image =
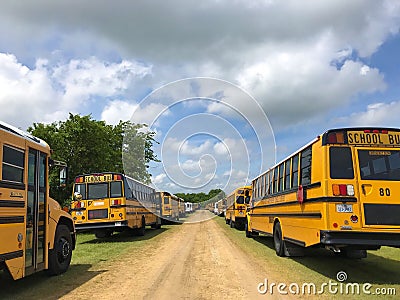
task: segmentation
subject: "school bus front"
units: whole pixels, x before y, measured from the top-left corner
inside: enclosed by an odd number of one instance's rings
[[[71,208],[71,213],[75,223],[77,230],[122,227],[128,226],[128,222],[126,216],[126,201],[123,195],[123,179],[122,175],[109,173],[110,174],[102,174],[78,176],[75,180],[74,189],[74,194],[78,193],[81,196],[78,200],[73,202]]]
[[[49,196],[49,182],[48,172],[51,165],[50,154],[50,148],[46,142],[3,122],[0,122],[0,264],[0,270],[7,270],[15,280],[45,269],[51,274],[59,274],[65,272],[69,267],[76,239],[74,226],[70,215],[61,209],[60,205]]]
[[[80,175],[76,177],[73,190],[73,196],[75,199],[71,205],[72,214],[75,224],[77,230],[92,230],[98,238],[110,236],[114,231],[121,231],[127,228],[140,229],[139,235],[144,235],[145,226],[149,225],[155,228],[159,228],[161,224],[161,220],[157,215],[157,202],[154,189],[127,176],[127,175],[119,173],[100,173],[94,174]]]

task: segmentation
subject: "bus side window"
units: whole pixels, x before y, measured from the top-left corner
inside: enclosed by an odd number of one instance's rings
[[[23,183],[24,179],[24,165],[25,155],[24,151],[8,146],[4,145],[3,148],[2,175],[2,179],[7,181]]]
[[[292,162],[292,169],[291,184],[291,188],[297,187],[298,185],[298,163],[299,155],[297,154],[293,157]]]
[[[279,188],[278,190],[279,192],[283,191],[284,185],[284,163],[281,163],[279,167]]]
[[[273,192],[273,170],[272,170],[268,172],[269,176],[268,175],[269,179],[269,182],[268,187],[267,194],[272,194]]]
[[[311,146],[302,151],[301,153],[300,170],[300,176],[301,184],[303,185],[307,185],[311,183],[311,167],[312,153]]]
[[[285,163],[285,182],[284,189],[286,190],[290,189],[290,169],[291,161],[289,158]]]

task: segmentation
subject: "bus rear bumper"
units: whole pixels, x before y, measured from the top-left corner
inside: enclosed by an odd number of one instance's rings
[[[128,226],[127,221],[118,221],[116,222],[111,222],[91,223],[82,223],[84,224],[75,223],[75,227],[76,231],[87,230],[97,229],[110,228],[119,228],[126,227]]]
[[[367,232],[345,231],[320,231],[320,239],[321,243],[325,245],[344,246],[348,245],[355,246],[383,246],[400,247],[400,233],[380,232]]]

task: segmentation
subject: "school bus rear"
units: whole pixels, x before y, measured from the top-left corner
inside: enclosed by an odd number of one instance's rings
[[[328,146],[327,153],[329,164],[329,171],[327,183],[327,192],[333,201],[329,202],[327,209],[327,230],[321,230],[321,242],[326,245],[349,245],[361,249],[376,249],[382,246],[400,246],[400,190],[399,186],[400,176],[400,133],[398,129],[350,129],[332,131],[323,136],[322,144]],[[341,201],[334,202],[334,199],[341,199]]]

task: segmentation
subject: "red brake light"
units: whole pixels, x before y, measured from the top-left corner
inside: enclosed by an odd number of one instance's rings
[[[384,134],[388,134],[388,130],[382,130],[381,133]]]
[[[344,144],[344,132],[332,132],[328,134],[328,143],[331,144]]]
[[[364,133],[370,133],[372,131],[370,130],[364,130]]]
[[[116,180],[122,180],[122,175],[118,174],[114,174],[113,179]]]
[[[335,133],[330,133],[328,136],[328,143],[333,144],[335,144],[337,142],[336,135]]]
[[[375,133],[379,133],[379,130],[374,130],[371,132]]]
[[[339,185],[340,195],[342,196],[346,196],[347,194],[347,186],[343,184],[341,184]]]

